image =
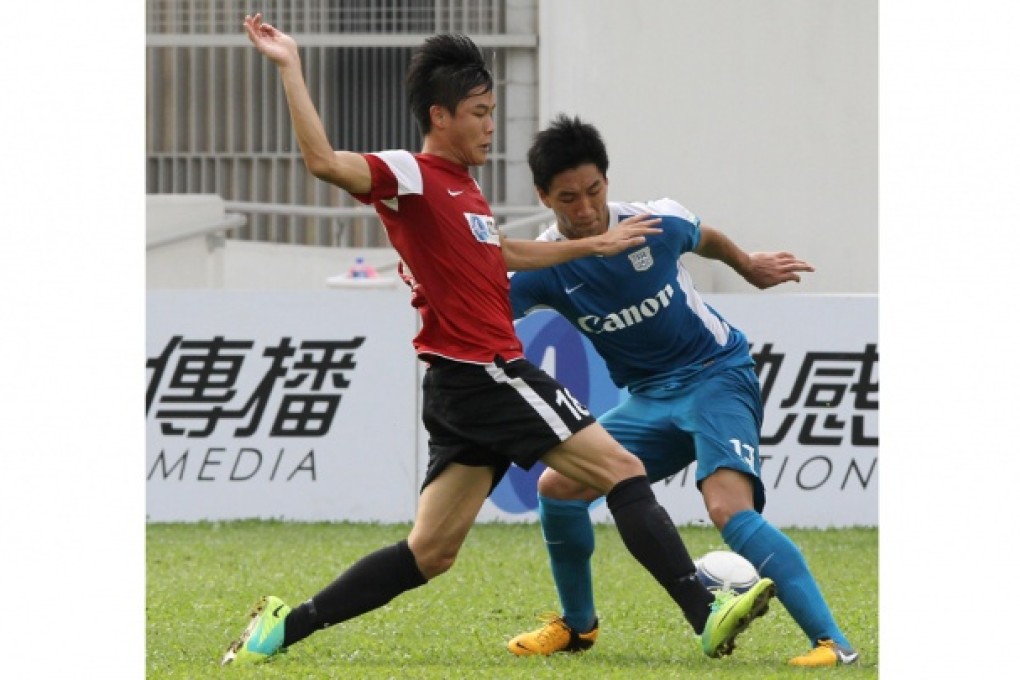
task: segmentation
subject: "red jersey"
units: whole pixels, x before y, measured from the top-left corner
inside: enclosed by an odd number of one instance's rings
[[[371,170],[372,188],[371,193],[354,196],[360,202],[373,204],[387,231],[390,241],[413,274],[424,298],[424,304],[418,307],[423,326],[413,341],[418,355],[429,354],[472,363],[490,363],[497,354],[508,360],[523,357],[523,349],[514,329],[509,298],[509,279],[491,209],[477,184],[464,166],[430,154],[414,154],[401,150],[364,154]]]

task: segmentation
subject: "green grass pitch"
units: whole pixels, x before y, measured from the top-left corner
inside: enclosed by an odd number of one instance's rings
[[[596,525],[596,549],[593,566],[601,638],[586,654],[517,658],[505,650],[505,642],[515,634],[538,625],[535,615],[558,608],[539,527],[534,524],[479,524],[473,528],[454,568],[428,585],[404,594],[379,610],[311,636],[281,656],[256,667],[219,668],[218,663],[227,645],[244,628],[249,608],[261,594],[276,594],[293,606],[308,598],[364,554],[405,537],[410,525],[247,521],[187,524],[149,524],[146,528],[146,678],[387,678],[412,679],[495,678],[749,678],[873,678],[878,677],[878,529],[787,530],[804,553],[840,625],[861,653],[861,662],[853,668],[810,670],[787,667],[788,659],[809,649],[807,640],[779,602],[774,599],[768,614],[742,635],[732,656],[714,661],[702,655],[697,638],[667,595],[626,551],[613,525]],[[695,559],[708,550],[726,548],[714,527],[687,526],[679,529]]]

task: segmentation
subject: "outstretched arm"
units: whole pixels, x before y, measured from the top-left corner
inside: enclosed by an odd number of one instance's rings
[[[501,247],[508,271],[520,271],[544,268],[582,257],[594,255],[611,256],[644,243],[647,235],[661,233],[662,229],[656,226],[662,219],[648,215],[637,215],[622,221],[615,227],[598,236],[550,242],[533,240],[511,239],[501,236]]]
[[[813,266],[788,252],[760,252],[746,253],[724,234],[716,229],[701,225],[701,239],[697,248],[693,251],[700,256],[724,262],[751,284],[760,289],[766,289],[781,283],[791,281],[800,282],[799,272],[811,272],[816,271]]]
[[[367,162],[361,154],[345,151],[333,151],[302,76],[300,57],[296,42],[289,36],[267,23],[263,23],[261,13],[244,18],[244,27],[249,39],[257,49],[277,66],[287,99],[294,131],[307,168],[316,177],[333,184],[351,193],[360,194],[371,192],[371,173]]]

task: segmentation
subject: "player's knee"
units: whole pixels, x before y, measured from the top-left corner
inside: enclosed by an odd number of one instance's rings
[[[537,486],[538,493],[543,497],[561,500],[593,500],[598,496],[598,492],[590,489],[585,485],[557,472],[548,467],[539,478]]]
[[[621,446],[617,446],[609,450],[607,457],[603,459],[601,467],[596,471],[597,484],[593,485],[598,489],[593,492],[592,499],[598,495],[607,493],[619,483],[627,479],[647,474],[642,461]]]
[[[710,519],[718,530],[722,531],[733,516],[743,511],[751,509],[751,504],[744,499],[733,495],[723,495],[717,494],[710,496],[706,495],[704,500]]]
[[[619,481],[636,476],[646,475],[646,471],[643,462],[636,456],[625,449],[621,446],[616,457],[616,468],[618,471]]]
[[[425,543],[418,541],[413,542],[409,541],[409,545],[419,570],[426,579],[430,580],[450,570],[456,561],[458,550],[453,547],[437,543]]]
[[[730,505],[723,503],[710,504],[706,503],[709,516],[711,521],[718,530],[722,531],[726,525],[735,513]]]
[[[701,487],[706,509],[713,524],[721,531],[733,516],[743,511],[753,509],[753,489],[751,479],[744,473],[722,467],[711,474],[702,482]]]
[[[456,560],[457,554],[455,551],[427,551],[421,555],[416,555],[416,561],[419,569],[424,577],[430,580],[450,570],[453,566]]]

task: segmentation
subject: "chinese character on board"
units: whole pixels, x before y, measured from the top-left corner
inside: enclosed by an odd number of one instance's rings
[[[349,374],[355,370],[354,352],[364,343],[364,337],[335,341],[308,340],[295,347],[290,337],[283,337],[277,345],[266,347],[258,358],[254,356],[255,342],[247,340],[228,340],[219,335],[209,340],[187,340],[180,336],[173,336],[158,356],[148,358],[146,368],[152,370],[146,396],[146,414],[158,403],[154,418],[159,420],[162,433],[169,436],[206,437],[223,421],[241,421],[232,434],[238,437],[250,437],[257,431],[275,390],[282,392],[271,426],[271,436],[308,437],[323,436],[328,432],[339,407],[342,391],[350,386]],[[237,387],[243,368],[261,371],[261,377],[249,394],[239,394]]]
[[[878,361],[877,344],[867,344],[862,352],[806,352],[789,395],[779,403],[785,414],[772,434],[762,433],[762,445],[773,445],[782,442],[791,431],[798,418],[803,418],[796,439],[802,445],[839,446],[843,441],[848,429],[851,444],[858,446],[878,446],[878,437],[866,434],[866,415],[877,413],[879,387],[876,374]],[[753,354],[759,379],[762,385],[762,399],[765,404],[771,395],[786,355],[775,352],[772,343],[765,343],[757,354]],[[845,400],[854,410],[848,421],[839,415],[846,412]]]

